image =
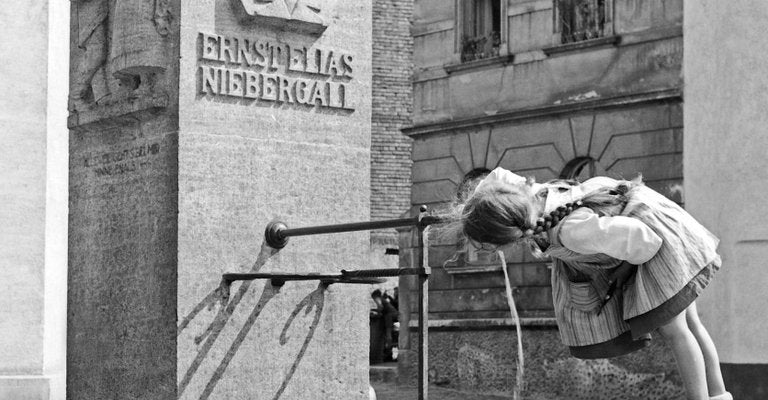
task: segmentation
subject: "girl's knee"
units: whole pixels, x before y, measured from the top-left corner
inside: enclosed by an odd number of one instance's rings
[[[689,324],[695,324],[699,325],[701,324],[695,303],[693,303],[684,311],[686,318],[686,319]]]
[[[671,320],[658,328],[659,333],[666,338],[674,339],[678,337],[682,337],[692,334],[688,326],[685,316],[686,312],[682,312],[682,313],[676,316]]]

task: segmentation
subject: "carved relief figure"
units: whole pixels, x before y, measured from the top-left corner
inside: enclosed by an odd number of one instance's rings
[[[324,21],[321,14],[322,11],[319,5],[320,0],[240,0],[246,13],[251,16],[255,16],[270,17],[284,19],[291,19],[316,24],[325,25]]]
[[[101,101],[110,94],[109,82],[104,65],[106,60],[108,47],[106,22],[109,14],[109,5],[107,1],[97,0],[83,0],[74,3],[72,9],[75,39],[76,48],[72,51],[80,53],[72,59],[73,66],[70,96],[70,110],[80,109],[82,104]]]
[[[70,111],[80,111],[98,105],[108,104],[127,97],[138,96],[145,92],[151,91],[157,74],[165,71],[168,44],[166,38],[172,18],[169,0],[76,0],[73,3],[73,18],[75,42],[70,100]]]

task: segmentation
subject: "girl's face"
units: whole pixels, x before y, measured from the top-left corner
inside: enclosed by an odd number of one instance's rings
[[[542,213],[550,213],[559,207],[577,200],[582,196],[581,188],[577,185],[567,182],[555,181],[542,185],[546,188],[544,196],[538,196],[544,199],[544,205],[542,209]]]
[[[546,185],[535,183],[529,184],[529,186],[532,193],[532,197],[535,204],[535,209],[539,215],[544,213],[544,211],[549,191],[549,189]]]

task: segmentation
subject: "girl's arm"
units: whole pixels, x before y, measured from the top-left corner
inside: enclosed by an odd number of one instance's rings
[[[561,222],[560,235],[560,241],[567,248],[575,252],[583,254],[606,254],[617,259],[624,260],[631,264],[639,265],[648,261],[657,253],[662,244],[662,239],[649,227],[638,219],[623,216],[601,217],[588,208],[579,208],[573,212]]]

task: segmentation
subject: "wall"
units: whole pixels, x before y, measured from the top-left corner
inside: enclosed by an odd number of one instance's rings
[[[2,203],[0,240],[3,244],[0,254],[0,290],[4,295],[0,303],[0,345],[4,350],[0,368],[0,398],[27,399],[64,399],[65,304],[62,300],[66,291],[66,212],[66,113],[66,44],[68,12],[64,1],[10,4],[0,9],[1,35],[0,51],[7,56],[0,68],[0,86],[6,95],[0,102],[0,120],[6,144],[0,152]],[[15,54],[23,43],[24,55]]]
[[[334,284],[325,289],[317,281],[291,282],[278,289],[264,280],[232,284],[229,301],[222,303],[218,291],[222,272],[332,273],[344,269],[369,268],[369,233],[364,232],[291,238],[288,246],[268,260],[265,252],[259,257],[265,224],[278,218],[291,227],[369,220],[371,213],[371,4],[366,2],[316,2],[328,27],[316,33],[265,25],[243,13],[240,1],[190,2],[181,11],[181,33],[179,166],[178,333],[177,362],[180,399],[247,398],[287,399],[368,398],[368,325],[369,291],[361,285]],[[269,66],[260,67],[239,62],[205,59],[204,53],[205,34],[247,40],[276,50],[266,50]],[[236,92],[223,77],[214,90],[203,82],[210,67],[263,74],[260,99],[231,96]],[[331,90],[306,105],[297,82]],[[295,56],[296,51],[322,55],[319,74],[312,56],[285,63],[287,52]],[[288,90],[269,98],[275,75]]]
[[[682,0],[668,1],[641,1],[615,0],[614,35],[607,41],[595,41],[582,47],[560,46],[553,34],[553,13],[551,1],[510,1],[507,7],[508,37],[499,57],[460,64],[458,40],[454,10],[455,2],[437,2],[422,0],[415,3],[414,28],[414,125],[419,126],[501,114],[523,110],[593,100],[616,98],[667,90],[682,87],[681,65],[682,59]]]
[[[383,0],[373,2],[373,61],[371,171],[371,220],[397,218],[409,208],[410,189],[411,139],[401,133],[401,129],[410,126],[412,117],[412,93],[411,81],[413,62],[413,40],[410,34],[411,20],[413,13],[413,0]]]
[[[296,238],[281,252],[261,246],[265,224],[278,217],[292,227],[367,219],[370,215],[371,8],[363,3],[325,2],[320,4],[300,2],[290,11],[283,2],[261,4],[245,1],[185,2],[144,0],[136,2],[73,2],[73,39],[70,114],[70,235],[68,396],[77,399],[102,398],[196,399],[217,398],[367,398],[368,293],[361,286],[294,281],[280,288],[264,280],[222,285],[222,273],[256,271],[318,273],[367,267],[369,237],[364,233]]]
[[[413,40],[410,33],[413,13],[413,0],[378,0],[373,2],[372,19],[372,67],[371,164],[370,168],[371,178],[371,220],[398,219],[410,209],[411,139],[402,134],[401,130],[411,125],[413,106],[411,79],[413,71]],[[388,249],[398,249],[397,234],[394,229],[371,231],[369,265],[373,268],[397,268],[398,259],[397,254],[387,253]],[[385,284],[375,286],[391,295],[399,279],[392,277]]]
[[[686,102],[684,116],[687,131],[684,152],[685,185],[688,210],[721,239],[719,250],[724,260],[721,271],[700,301],[702,317],[718,348],[727,387],[738,399],[764,399],[768,393],[764,377],[768,374],[768,346],[763,338],[768,325],[765,310],[768,305],[768,296],[765,290],[768,280],[763,263],[768,253],[768,232],[764,214],[751,211],[762,202],[768,180],[765,152],[766,146],[765,127],[768,122],[764,111],[768,82],[764,57],[766,44],[758,39],[764,21],[768,16],[768,4],[760,1],[751,1],[729,4],[714,1],[686,2],[685,46]]]
[[[414,7],[414,126],[403,131],[413,138],[412,211],[422,203],[439,210],[454,200],[457,187],[468,172],[500,166],[541,181],[559,177],[576,159],[588,161],[578,178],[603,175],[632,179],[641,172],[649,185],[679,203],[684,204],[682,161],[683,132],[682,109],[682,0],[610,1],[604,38],[563,45],[556,28],[552,1],[503,1],[500,55],[461,63],[460,45],[461,17],[454,14],[458,2],[416,0]],[[479,360],[507,372],[513,356],[496,357],[495,347],[505,335],[489,333],[486,342],[471,341],[473,332],[512,329],[498,258],[458,248],[453,238],[437,235],[430,249],[430,308],[431,326],[441,331],[434,340],[430,338],[431,351],[442,343],[453,350],[434,352],[430,376],[454,376],[447,385],[459,389],[482,376],[480,369],[461,378],[454,369],[459,363],[453,349],[466,345],[475,346]],[[531,346],[534,356],[529,368],[540,372],[548,369],[546,363],[566,363],[564,354],[545,353],[561,346],[555,334],[548,266],[530,256],[525,249],[513,249],[506,254],[517,304],[525,323],[523,335],[546,336],[546,346]],[[401,319],[413,329],[416,306],[415,281],[401,278]],[[412,340],[401,334],[401,376],[411,375],[417,349]],[[580,378],[596,366],[578,363],[569,367],[574,393],[590,393],[589,380]],[[602,365],[603,371],[621,365],[617,376],[627,377],[652,370],[646,360],[635,359],[631,362]],[[401,266],[413,266],[419,255],[414,236],[405,233],[401,238]],[[497,391],[510,392],[515,383],[501,379],[492,385]],[[671,359],[666,358],[663,363],[680,395]],[[666,350],[658,345],[643,356],[658,359]],[[668,398],[670,394],[644,393],[642,398]],[[556,396],[554,385],[547,396]]]
[[[514,120],[454,130],[448,133],[418,135],[414,138],[412,199],[414,206],[425,204],[439,210],[454,198],[458,183],[472,169],[501,167],[542,180],[556,178],[570,161],[578,157],[592,157],[595,174],[633,179],[641,171],[648,185],[679,203],[684,201],[682,187],[682,103],[662,101],[538,118]],[[429,248],[429,264],[432,269],[429,298],[430,322],[430,379],[456,389],[477,392],[511,392],[514,386],[512,366],[516,355],[497,351],[500,341],[511,348],[515,335],[495,331],[513,329],[499,260],[493,255],[460,249],[452,236],[437,231]],[[557,335],[553,315],[549,265],[531,256],[526,248],[508,248],[506,258],[516,303],[524,324],[523,336],[539,342],[525,344],[530,379],[534,381],[550,374],[561,374],[565,387],[530,384],[529,389],[556,399],[570,390],[586,395],[595,391],[590,382],[578,375],[611,370],[622,379],[637,380],[637,398],[668,398],[669,393],[680,396],[680,383],[672,359],[663,356],[668,351],[661,342],[649,350],[606,364],[569,360]],[[401,323],[412,331],[410,336],[400,335],[400,373],[404,384],[415,374],[416,337],[414,332],[418,302],[415,279],[400,278]],[[413,234],[404,233],[401,238],[401,266],[415,266],[420,253]],[[454,350],[465,347],[482,366],[459,371],[462,364]],[[485,371],[507,371],[489,381]],[[655,375],[658,365],[664,365],[665,376]],[[602,389],[601,398],[611,398],[610,389]],[[667,392],[652,392],[656,385],[667,387]],[[488,335],[479,340],[475,335]]]

